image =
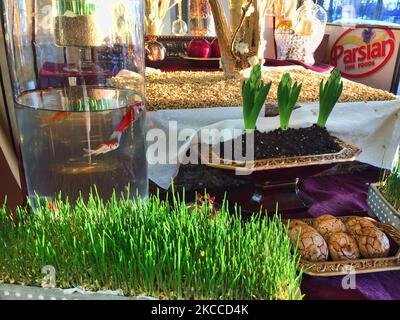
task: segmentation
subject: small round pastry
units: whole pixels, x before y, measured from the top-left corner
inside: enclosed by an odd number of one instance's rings
[[[291,243],[295,245],[297,242],[297,241],[301,236],[301,235],[305,230],[310,229],[314,230],[313,228],[306,223],[302,221],[298,220],[291,220],[289,224],[289,229],[288,233]]]
[[[289,230],[290,230],[296,226],[309,226],[306,222],[299,220],[295,219],[291,219],[293,220],[290,220],[289,225]]]
[[[360,252],[356,240],[348,234],[343,232],[335,232],[330,238],[328,242],[329,252],[331,257],[333,261],[348,260],[354,260],[360,258]]]
[[[293,227],[289,232],[289,236],[292,244],[295,245],[297,244],[297,249],[302,258],[306,260],[315,262],[320,261],[326,261],[328,258],[328,247],[326,242],[320,234],[313,228],[311,226],[298,224],[298,225]]]
[[[345,221],[345,225],[347,228],[348,233],[352,236],[357,240],[360,235],[362,235],[364,229],[367,228],[376,228],[376,227],[372,221],[362,217],[350,217]]]
[[[347,230],[346,226],[345,225],[342,221],[342,220],[338,218],[328,214],[325,214],[315,219],[313,223],[313,227],[319,232],[326,241],[328,241],[333,234],[339,232],[346,232]]]
[[[311,261],[327,261],[329,253],[328,251],[328,247],[326,242],[323,238],[317,231],[312,228],[308,229],[303,229],[305,230],[301,235],[299,240],[298,249],[301,256],[305,259]]]
[[[390,248],[390,243],[388,238],[384,232],[375,227],[367,227],[362,230],[362,234],[358,236],[357,242],[361,255],[365,258],[377,258],[388,257]]]

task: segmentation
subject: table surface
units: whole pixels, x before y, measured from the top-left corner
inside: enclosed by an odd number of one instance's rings
[[[366,201],[369,184],[378,181],[381,173],[380,169],[370,166],[361,169],[356,168],[346,173],[326,173],[322,175],[308,178],[301,182],[301,187],[313,200],[313,205],[306,211],[283,215],[282,218],[297,218],[316,217],[326,213],[336,216],[357,215],[368,216],[368,206]],[[343,277],[315,277],[303,274],[301,289],[307,300],[331,299],[367,300],[384,299],[400,299],[400,271],[393,271],[356,275],[355,289],[344,289],[342,285]],[[178,60],[169,60],[161,69],[165,71],[178,71],[187,70],[200,71],[200,68],[194,70]],[[281,62],[274,60],[266,61],[266,65],[301,65],[301,63],[290,61]],[[330,66],[321,65],[304,66],[318,72],[328,72]]]
[[[337,216],[351,215],[355,213],[359,215],[367,215],[368,209],[366,202],[367,193],[369,184],[378,180],[381,173],[379,169],[372,167],[367,167],[363,169],[342,173],[325,174],[318,176],[314,176],[303,180],[301,185],[303,191],[313,198],[313,205],[307,211],[299,212],[295,214],[283,215],[283,218],[292,218],[315,217],[327,213]],[[393,272],[384,272],[360,275],[356,275],[356,288],[347,290],[342,288],[342,283],[343,277],[312,277],[304,274],[301,289],[306,299],[400,299],[400,271]],[[200,68],[194,69],[181,61],[177,60],[167,60],[162,69],[165,71],[182,71],[184,70],[205,71]],[[321,65],[308,67],[316,71],[327,72],[329,66]],[[59,73],[59,70],[51,70],[50,74],[46,74],[46,76],[54,77],[54,73]],[[268,65],[283,64],[280,62],[270,61]],[[283,62],[284,65],[300,64],[295,62]],[[226,188],[221,187],[219,192],[224,192]]]
[[[345,174],[320,176],[306,179],[303,184],[303,190],[314,198],[314,204],[308,211],[301,214],[305,217],[307,216],[316,217],[324,213],[328,213],[338,216],[350,215],[354,212],[367,216],[368,208],[366,201],[368,188],[370,183],[378,181],[381,170],[371,167],[363,171]],[[301,287],[306,299],[396,299],[400,299],[400,271],[392,271],[390,272],[385,272],[366,274],[356,276],[355,289],[343,290],[342,283],[343,277],[315,277],[304,275]]]
[[[312,198],[313,203],[310,209],[287,214],[283,213],[281,218],[286,219],[317,217],[327,213],[337,216],[355,215],[360,216],[368,216],[368,207],[366,201],[369,184],[378,181],[381,174],[381,169],[361,163],[353,163],[339,165],[328,170],[301,180],[300,189]],[[306,299],[314,300],[325,299],[347,299],[352,300],[385,299],[400,299],[400,271],[392,271],[358,275],[355,279],[356,288],[345,290],[342,286],[343,277],[316,277],[303,275],[301,289]],[[242,194],[252,193],[253,187],[251,183],[244,183],[240,178],[235,179],[221,170],[190,165],[182,167],[179,174],[174,183],[176,189],[186,188],[186,199],[192,199],[195,191],[202,192],[206,189],[212,196],[216,196],[216,202],[220,203],[225,196],[231,204],[237,201],[241,201]]]

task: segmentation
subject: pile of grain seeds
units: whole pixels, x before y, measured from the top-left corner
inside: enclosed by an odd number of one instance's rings
[[[55,32],[56,44],[60,46],[89,47],[101,46],[104,38],[94,15],[87,15],[85,16],[68,17],[66,16],[57,16],[55,19]]]
[[[147,106],[148,110],[181,109],[203,108],[236,106],[242,106],[241,89],[241,79],[226,79],[222,72],[186,72],[149,73],[146,77],[146,92]],[[339,102],[379,101],[392,100],[396,99],[396,96],[386,91],[369,87],[365,85],[346,80],[344,80],[344,91]],[[307,70],[291,70],[290,73],[294,81],[302,82],[303,88],[298,102],[317,102],[319,99],[319,86],[321,79],[325,79],[330,75],[322,74]],[[276,94],[278,85],[283,73],[288,71],[276,70],[278,71],[264,71],[263,76],[264,82],[272,81],[273,83],[267,99],[270,103],[277,100]]]

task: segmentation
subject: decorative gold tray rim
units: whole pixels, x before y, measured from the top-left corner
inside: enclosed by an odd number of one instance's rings
[[[216,155],[213,151],[212,145],[208,145],[209,150],[208,159],[201,155],[202,159],[207,166],[221,169],[242,171],[245,172],[262,171],[287,168],[329,164],[351,161],[355,160],[360,155],[362,151],[361,149],[345,141],[333,136],[333,137],[342,149],[336,153],[316,155],[310,155],[295,157],[281,157],[258,160],[250,161],[236,161],[222,158]],[[215,159],[216,163],[209,160],[211,159]]]
[[[206,61],[204,62],[211,61],[218,61],[222,58],[205,58],[191,57],[187,55],[181,55],[180,57],[185,60],[196,61]]]
[[[189,41],[193,39],[201,39],[212,40],[216,37],[210,36],[204,36],[186,35],[146,35],[146,37],[156,37],[158,41],[159,40],[185,40]]]
[[[365,259],[342,261],[312,262],[302,259],[301,258],[299,268],[303,268],[303,273],[312,276],[328,277],[333,276],[344,276],[348,274],[345,268],[346,266],[350,266],[354,267],[354,274],[360,274],[390,271],[400,270],[400,231],[390,225],[379,222],[374,219],[368,217],[364,217],[373,222],[379,229],[387,234],[399,247],[398,251],[394,256],[385,258]],[[299,220],[311,225],[315,218],[304,218]],[[352,216],[337,217],[343,221],[344,221]]]

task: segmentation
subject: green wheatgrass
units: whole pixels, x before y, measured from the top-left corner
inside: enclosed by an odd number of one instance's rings
[[[57,14],[60,16],[64,15],[68,10],[78,16],[85,16],[90,15],[95,13],[96,5],[94,0],[58,0],[56,2]]]
[[[126,196],[119,199],[114,195],[109,201],[103,201],[94,191],[86,202],[80,199],[73,206],[59,197],[52,205],[43,204],[31,215],[26,208],[18,208],[13,222],[4,203],[0,215],[0,282],[40,286],[43,278],[41,268],[46,265],[55,266],[57,286],[63,288],[82,286],[89,290],[122,289],[125,295],[137,295],[142,294],[169,299],[302,299],[298,296],[302,272],[298,272],[299,256],[293,253],[289,238],[278,214],[268,219],[258,214],[244,224],[237,209],[235,213],[229,212],[225,201],[220,211],[214,218],[210,218],[211,210],[209,203],[193,208],[186,206],[183,196],[178,195],[164,201],[152,194],[147,200],[132,200],[128,190]]]
[[[108,110],[118,108],[118,106],[115,100],[113,99],[91,99],[87,97],[86,98],[77,100],[68,100],[68,105],[67,110],[72,112],[77,111],[93,111]]]
[[[398,156],[398,160],[397,165],[393,168],[391,173],[387,176],[385,173],[379,184],[379,188],[387,201],[398,211],[400,211],[400,156]]]

